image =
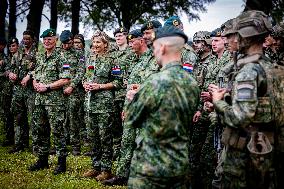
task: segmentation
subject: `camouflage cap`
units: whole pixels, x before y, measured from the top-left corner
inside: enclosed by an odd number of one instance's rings
[[[50,29],[45,30],[40,37],[42,38],[47,37],[51,37],[56,36],[56,34],[55,30],[50,28]]]
[[[276,37],[280,37],[284,38],[284,22],[282,22],[274,26],[272,30],[273,30],[271,34],[271,36]]]
[[[221,28],[217,28],[211,32],[210,37],[221,37],[222,32]]]
[[[4,37],[0,37],[0,44],[5,45],[7,44],[7,42],[5,38]]]
[[[17,38],[15,37],[13,37],[9,39],[8,44],[9,45],[13,44],[14,43],[19,44],[19,42]]]
[[[74,39],[79,39],[83,44],[85,47],[85,43],[84,36],[81,34],[76,34],[74,37]]]
[[[65,43],[73,39],[73,35],[69,30],[65,30],[61,32],[63,33],[60,34],[60,41],[63,43]]]
[[[165,21],[164,26],[176,26],[176,27],[180,25],[181,23],[182,25],[182,23],[179,17],[177,16],[173,16],[169,18]]]
[[[236,25],[237,31],[240,35],[240,36],[244,38],[248,37],[257,36],[259,35],[268,33],[272,31],[272,26],[270,21],[269,20],[267,15],[261,11],[252,10],[250,11],[246,11],[240,14],[236,19]]]
[[[141,37],[143,37],[143,34],[142,34],[140,29],[137,29],[132,31],[128,34],[127,38],[129,41],[136,38]]]
[[[161,38],[168,37],[181,37],[185,40],[185,44],[188,40],[188,37],[187,36],[183,31],[178,28],[174,26],[165,26],[161,28],[156,29],[155,36],[154,40]]]
[[[201,41],[205,41],[209,46],[210,44],[211,46],[212,42],[210,35],[211,33],[207,31],[199,31],[195,33],[193,37],[193,41],[197,41],[197,40]]]
[[[123,33],[127,34],[128,32],[128,30],[124,27],[120,27],[116,29],[115,28],[114,34],[113,32],[114,36],[118,33]]]
[[[98,37],[101,38],[103,42],[108,43],[110,38],[105,32],[98,30],[97,29],[94,33],[94,34],[91,39],[93,42],[94,38]]]
[[[162,25],[159,21],[155,20],[151,21],[148,21],[144,24],[142,25],[141,30],[142,34],[145,30],[152,29],[162,27]]]

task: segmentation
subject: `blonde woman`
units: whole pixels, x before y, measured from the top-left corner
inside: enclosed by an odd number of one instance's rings
[[[85,177],[95,177],[99,181],[107,179],[111,177],[112,155],[112,131],[114,107],[113,97],[113,91],[122,81],[120,76],[112,73],[114,68],[113,59],[108,53],[109,43],[109,37],[103,32],[97,30],[92,38],[92,46],[95,53],[89,60],[87,64],[85,79],[83,83],[86,92],[87,92],[85,104],[87,113],[87,127],[88,137],[91,143],[92,155],[91,154],[93,168],[87,171],[82,175]]]

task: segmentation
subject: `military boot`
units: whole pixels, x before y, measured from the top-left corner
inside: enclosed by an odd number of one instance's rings
[[[58,163],[55,169],[53,174],[56,175],[66,172],[66,156],[59,156],[58,159]]]
[[[106,180],[102,181],[102,184],[109,186],[120,185],[118,186],[123,186],[127,185],[127,178],[119,176],[115,176],[111,178]]]
[[[42,169],[49,168],[48,161],[48,155],[43,155],[45,156],[39,156],[39,158],[35,164],[31,165],[28,169],[30,171],[37,171]]]
[[[111,171],[102,171],[98,176],[97,175],[95,179],[98,181],[103,181],[111,178],[112,176]]]

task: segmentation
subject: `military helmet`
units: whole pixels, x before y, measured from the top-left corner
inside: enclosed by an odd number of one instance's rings
[[[284,38],[284,22],[281,23],[276,25],[275,25],[272,30],[273,30],[271,34],[271,36],[276,37],[280,37]]]
[[[236,27],[237,33],[239,33],[241,37],[245,38],[250,37],[256,36],[268,33],[272,30],[272,26],[270,21],[269,20],[267,15],[261,11],[251,10],[253,11],[246,11],[240,14],[236,19]]]
[[[221,25],[222,35],[222,36],[226,36],[230,34],[237,33],[236,22],[236,18],[232,18],[234,19],[231,19],[227,21],[223,24]]]
[[[212,43],[212,41],[210,35],[211,33],[207,31],[199,31],[195,33],[193,37],[193,41],[198,41],[196,40],[204,41],[209,45],[213,44]]]

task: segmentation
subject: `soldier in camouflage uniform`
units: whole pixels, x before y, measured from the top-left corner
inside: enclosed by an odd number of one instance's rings
[[[162,25],[159,21],[155,20],[150,20],[152,21],[147,21],[146,23],[142,25],[141,29],[142,35],[143,33],[143,38],[145,39],[147,44],[149,48],[153,48],[152,47],[154,36],[154,32],[155,28],[163,27],[162,26]]]
[[[138,29],[130,32],[128,36],[129,44],[132,49],[137,55],[139,59],[135,64],[132,70],[127,83],[127,91],[137,91],[139,87],[143,82],[147,78],[152,74],[157,72],[159,68],[153,55],[153,51],[147,47],[146,40],[141,36],[143,36],[140,30]],[[122,137],[121,146],[120,157],[117,164],[116,176],[110,179],[103,182],[103,184],[110,185],[125,185],[129,176],[130,165],[134,150],[136,145],[135,144],[136,133],[140,131],[135,128],[130,127],[123,125],[123,133]],[[129,102],[125,99],[124,106],[124,111]]]
[[[70,84],[64,87],[64,94],[68,96],[68,104],[67,102],[68,109],[67,118],[70,122],[70,128],[69,132],[70,138],[70,143],[72,147],[72,154],[76,156],[80,155],[81,151],[81,144],[80,135],[81,125],[81,121],[84,117],[82,104],[84,103],[84,98],[81,97],[85,95],[84,89],[82,85],[82,81],[84,74],[85,61],[84,54],[77,51],[73,48],[73,37],[72,33],[68,30],[63,30],[60,36],[60,40],[62,43],[61,55],[67,60],[70,66],[71,81]]]
[[[6,48],[6,42],[5,38],[0,37],[0,81],[1,79],[0,86],[0,118],[3,123],[5,135],[5,138],[3,142],[3,146],[9,146],[14,144],[14,131],[13,118],[12,114],[10,110],[11,105],[12,93],[12,83],[9,81],[8,76],[7,67],[8,67],[10,63],[10,59],[6,55],[4,52],[5,46]]]
[[[210,120],[208,118],[208,112],[203,110],[203,101],[200,100],[197,111],[192,119],[194,124],[192,129],[191,144],[190,148],[191,150],[190,156],[191,170],[191,182],[193,188],[197,187],[201,185],[200,172],[200,160],[201,150],[206,138],[208,129],[208,125],[210,124]],[[202,91],[207,91],[204,87],[205,81],[206,83],[205,77],[208,72],[208,65],[213,62],[216,61],[216,57],[212,55],[211,47],[211,43],[210,32],[204,31],[200,31],[195,33],[193,37],[194,47],[199,57],[199,61],[197,65],[194,66],[193,72],[196,79],[201,90]]]
[[[277,188],[275,180],[275,169],[276,163],[273,157],[275,150],[271,145],[275,144],[275,123],[269,118],[269,114],[274,111],[269,102],[271,98],[269,94],[267,82],[269,77],[264,70],[264,66],[272,65],[270,61],[263,54],[262,45],[265,37],[272,28],[267,16],[261,11],[245,11],[235,19],[232,29],[225,32],[229,45],[233,46],[237,40],[239,50],[242,55],[238,57],[237,63],[236,74],[233,78],[233,85],[231,94],[232,102],[225,101],[224,95],[228,90],[214,85],[208,86],[212,94],[214,107],[220,116],[221,120],[226,126],[222,135],[222,140],[224,147],[218,167],[221,176],[219,182],[215,182],[215,188]],[[258,145],[250,145],[254,143]]]
[[[279,24],[274,26],[273,29],[273,33],[272,31],[271,35],[275,41],[274,45],[275,51],[274,56],[269,56],[274,63],[278,64],[283,66],[284,64],[284,22],[283,22]]]
[[[193,72],[193,67],[197,64],[198,58],[194,51],[194,50],[191,46],[186,43],[185,44],[182,50],[182,61],[181,61],[183,65],[183,69],[191,73]],[[182,30],[183,32],[183,24],[178,16],[173,16],[171,17],[165,21],[164,26],[174,26]]]
[[[29,146],[29,128],[33,129],[32,123],[29,127],[28,119],[28,115],[32,117],[34,106],[34,101],[35,93],[33,89],[31,75],[34,70],[36,63],[36,56],[37,50],[33,43],[34,33],[30,31],[23,31],[23,40],[24,46],[19,51],[19,53],[13,56],[9,69],[9,77],[11,81],[13,81],[14,86],[13,93],[12,105],[11,106],[15,121],[15,148],[10,151],[11,153],[20,151]]]
[[[56,49],[56,45],[57,37],[54,29],[47,29],[42,33],[43,43],[45,49],[44,53],[37,56],[37,62],[34,74],[33,86],[36,92],[35,103],[35,108],[33,114],[33,122],[34,126],[33,133],[33,145],[38,148],[37,151],[38,158],[37,162],[29,167],[29,171],[39,171],[37,170],[48,168],[48,159],[50,143],[50,132],[53,132],[54,143],[58,157],[58,163],[54,171],[55,176],[66,171],[66,159],[67,153],[66,140],[64,134],[64,126],[66,106],[65,105],[67,102],[63,92],[63,86],[64,86],[70,83],[70,65],[65,58],[62,57],[60,53],[60,49]]]
[[[82,175],[85,177],[95,177],[97,181],[102,181],[111,177],[112,157],[112,130],[113,124],[114,102],[113,103],[114,98],[112,90],[121,85],[122,81],[121,74],[113,74],[114,60],[108,52],[109,44],[109,37],[103,32],[97,30],[92,38],[92,44],[94,48],[95,54],[93,61],[87,62],[88,64],[83,85],[87,93],[87,98],[85,102],[87,111],[88,118],[87,127],[90,141],[92,141],[92,164],[93,168],[87,171]]]
[[[207,129],[206,138],[204,143],[202,147],[200,158],[200,163],[201,185],[196,186],[199,188],[212,188],[211,184],[214,176],[214,171],[216,166],[217,160],[217,149],[220,148],[214,139],[215,132],[219,127],[216,114],[214,111],[210,111],[213,106],[212,102],[212,98],[208,91],[209,84],[217,84],[216,82],[220,69],[230,62],[231,58],[229,51],[225,51],[224,40],[221,36],[221,30],[222,29],[218,28],[211,33],[212,45],[212,50],[216,58],[211,60],[207,67],[207,71],[204,77],[204,83],[202,87],[203,91],[201,92],[201,96],[203,103],[203,110],[210,114],[208,115],[209,121],[209,125],[206,125]]]
[[[114,151],[113,156],[113,160],[114,160],[119,156],[120,150],[120,146],[122,135],[122,122],[121,115],[125,99],[127,83],[130,72],[134,62],[136,58],[135,54],[133,53],[127,43],[127,39],[128,31],[123,27],[119,28],[118,28],[114,31],[114,35],[116,42],[117,47],[118,45],[118,50],[117,50],[111,53],[115,60],[114,65],[112,69],[112,73],[116,75],[122,75],[123,79],[123,85],[116,88],[115,93],[115,97],[114,101],[115,107],[115,111],[113,131],[113,149]]]
[[[128,183],[128,188],[138,189],[147,188],[155,189],[156,188],[187,188],[187,176],[189,168],[188,156],[189,135],[193,115],[197,107],[199,95],[199,91],[196,80],[181,68],[181,48],[187,40],[187,36],[180,30],[174,27],[165,27],[157,30],[156,39],[154,42],[154,53],[158,64],[162,67],[160,72],[152,75],[143,83],[135,96],[129,94],[127,97],[131,102],[127,108],[125,123],[126,127],[138,128],[140,131],[135,140],[136,146],[132,160],[131,165],[130,177]],[[191,98],[183,98],[189,96]]]

